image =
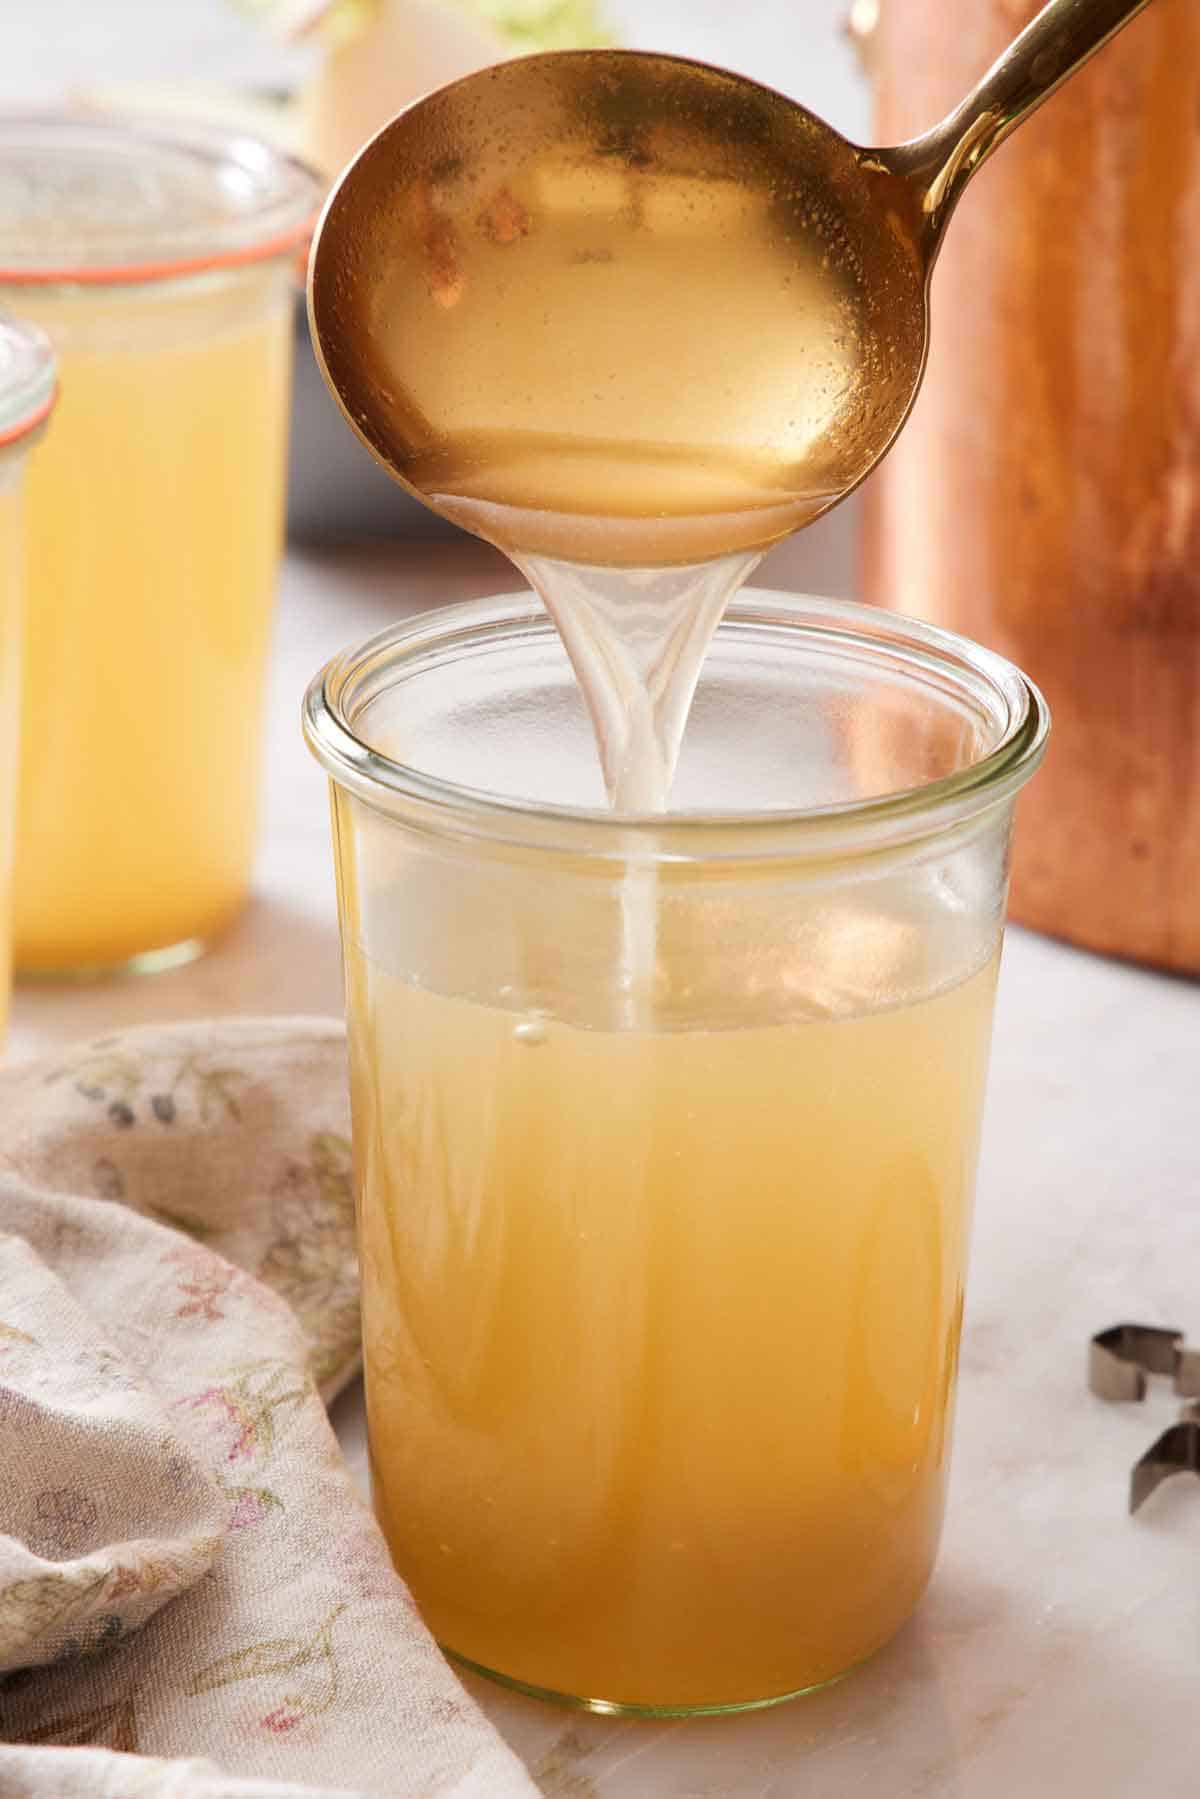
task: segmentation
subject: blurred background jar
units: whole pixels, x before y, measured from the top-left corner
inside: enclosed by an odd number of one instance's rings
[[[22,522],[22,492],[27,454],[40,438],[54,401],[55,367],[51,346],[43,333],[0,314],[0,1053],[3,1048],[10,984],[10,940],[13,845],[17,783],[18,723],[24,570]]]
[[[0,118],[0,300],[43,326],[58,353],[62,393],[54,431],[31,473],[27,491],[28,593],[14,907],[14,955],[18,971],[60,973],[164,965],[195,955],[235,915],[246,893],[253,853],[264,673],[282,525],[295,274],[317,199],[317,185],[304,167],[254,139],[221,131],[63,117]]]
[[[463,0],[447,6],[446,0],[238,0],[245,9],[266,18],[276,31],[301,40],[312,37],[320,49],[316,64],[299,97],[299,140],[309,161],[331,180],[368,140],[414,98],[474,70],[516,54],[550,49],[583,47],[611,41],[592,0]]]
[[[1200,971],[1200,130],[1200,10],[1193,0],[1159,0],[983,170],[951,233],[933,279],[933,343],[926,383],[905,436],[866,493],[866,597],[950,625],[1014,659],[1042,685],[1056,720],[1056,745],[1039,782],[1023,801],[1011,910],[1023,922],[1091,948],[1181,970]],[[1039,6],[1035,0],[863,0],[854,10],[874,84],[876,141],[902,141],[942,117]]]

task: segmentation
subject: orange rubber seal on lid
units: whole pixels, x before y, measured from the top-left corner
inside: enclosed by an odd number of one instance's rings
[[[201,256],[176,258],[157,262],[37,269],[0,267],[0,286],[71,285],[105,286],[149,282],[273,260],[303,245],[311,235],[319,214],[318,208],[301,223],[262,242]]]
[[[0,429],[0,450],[5,448],[34,430],[50,415],[57,398],[58,388],[56,383],[44,400],[29,413],[12,425]]]

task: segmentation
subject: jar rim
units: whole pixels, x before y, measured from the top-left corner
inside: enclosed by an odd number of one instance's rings
[[[0,312],[0,449],[6,448],[36,431],[49,415],[55,401],[57,364],[50,341],[40,328]]]
[[[722,627],[784,626],[859,653],[874,646],[880,656],[920,669],[977,700],[985,690],[997,719],[996,741],[977,760],[921,786],[799,810],[782,809],[629,815],[592,808],[526,801],[445,780],[393,759],[368,745],[353,727],[353,705],[368,678],[377,681],[438,645],[443,653],[491,630],[552,630],[541,602],[528,592],[453,605],[413,616],[332,659],[313,679],[304,698],[302,724],[309,748],[334,782],[381,812],[425,829],[540,849],[625,860],[641,851],[657,861],[753,860],[778,857],[822,859],[881,850],[933,836],[1015,797],[1045,755],[1050,712],[1038,688],[1008,660],[944,628],[855,602],[746,589],[728,609]]]
[[[196,122],[175,122],[112,114],[0,111],[0,284],[12,286],[109,286],[161,281],[298,254],[311,234],[323,191],[318,176],[301,161],[249,133]]]

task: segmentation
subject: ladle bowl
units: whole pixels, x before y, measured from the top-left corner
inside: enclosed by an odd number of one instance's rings
[[[920,140],[887,150],[856,147],[804,107],[746,78],[675,56],[608,50],[551,53],[507,62],[463,79],[411,106],[365,146],[330,196],[313,245],[310,280],[312,334],[327,378],[353,428],[394,477],[433,508],[511,551],[622,565],[676,564],[768,545],[844,498],[886,453],[914,404],[929,343],[928,281],[947,222],[967,181],[1003,138],[1148,0],[1052,0],[953,114]]]

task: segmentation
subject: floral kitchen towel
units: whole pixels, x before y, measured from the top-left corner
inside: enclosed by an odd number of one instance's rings
[[[421,1799],[498,1799],[534,1793],[530,1781],[464,1692],[427,1634],[345,1469],[322,1405],[357,1372],[358,1328],[343,1033],[332,1022],[236,1020],[133,1032],[0,1073],[0,1799],[261,1799],[329,1795],[419,1795]]]

